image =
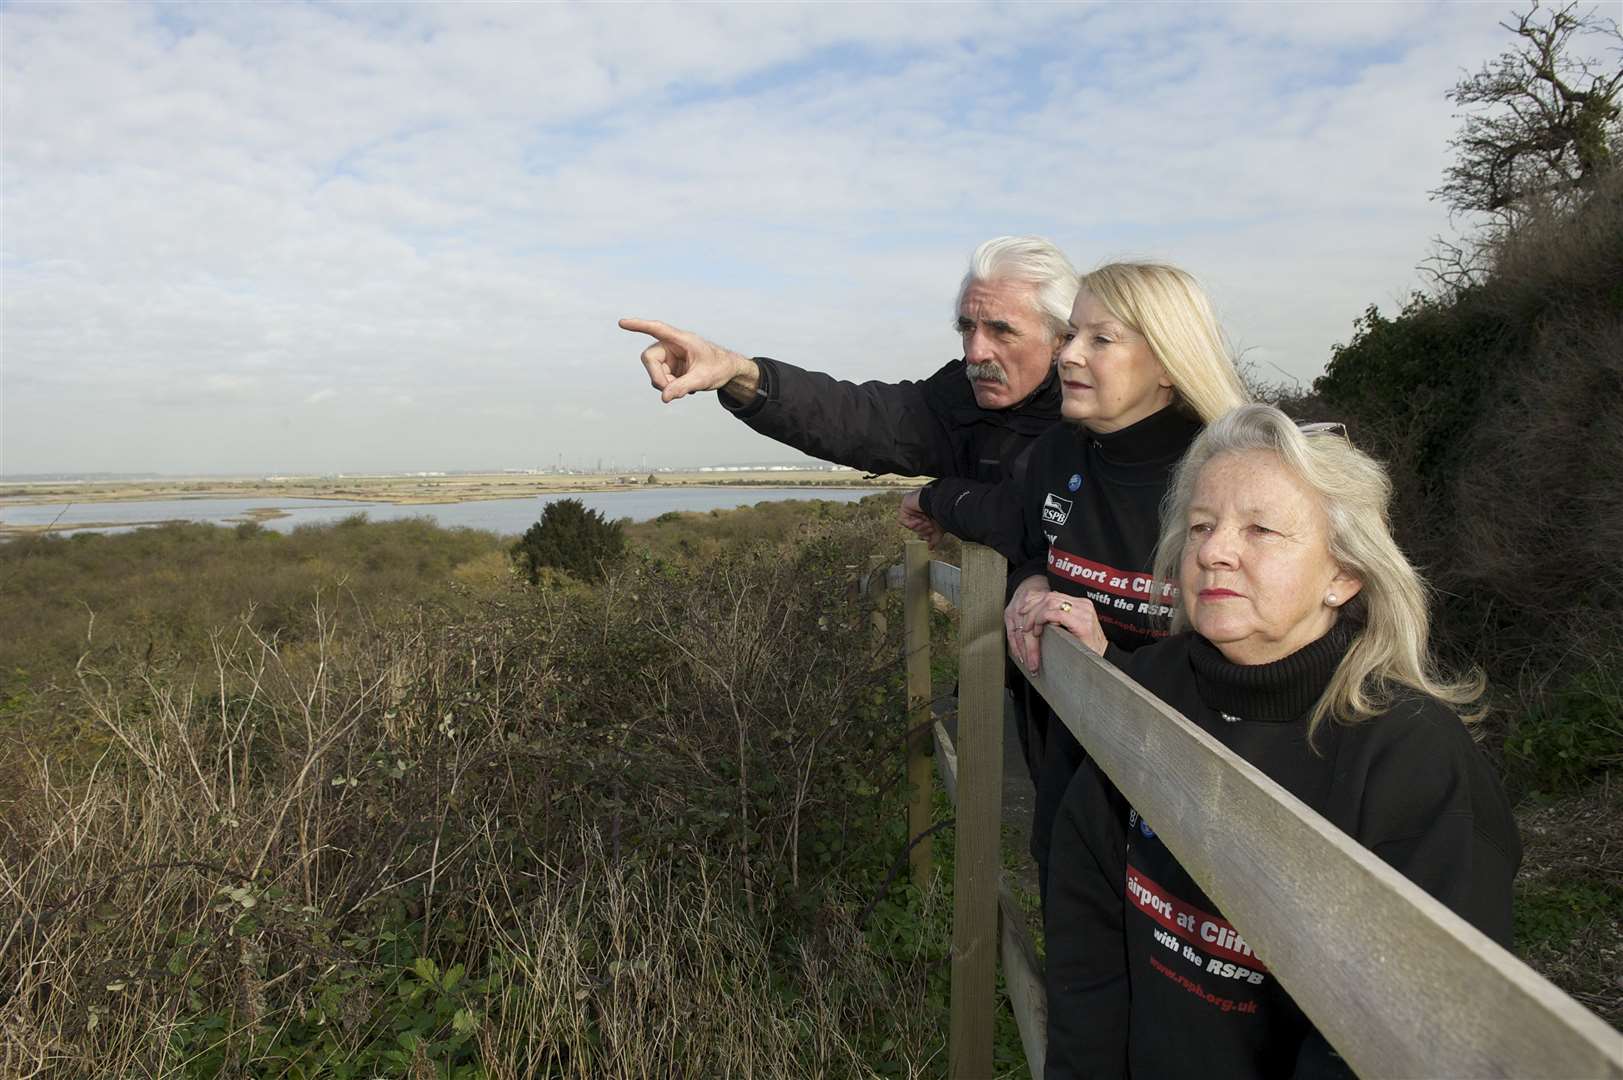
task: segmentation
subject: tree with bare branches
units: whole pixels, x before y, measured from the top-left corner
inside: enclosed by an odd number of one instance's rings
[[[1517,37],[1516,44],[1480,71],[1461,80],[1447,96],[1464,110],[1460,132],[1450,145],[1458,152],[1442,186],[1432,193],[1458,212],[1481,212],[1491,215],[1490,233],[1510,228],[1530,213],[1569,210],[1623,159],[1623,125],[1620,95],[1623,91],[1623,36],[1616,22],[1572,1],[1551,9],[1535,2],[1502,26]],[[1599,37],[1604,60],[1580,55],[1582,46]]]

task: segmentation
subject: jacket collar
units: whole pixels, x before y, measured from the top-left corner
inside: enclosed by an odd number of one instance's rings
[[[1073,425],[1078,440],[1093,451],[1105,464],[1117,466],[1170,465],[1180,459],[1203,426],[1199,420],[1188,415],[1175,405],[1170,405],[1123,429],[1098,435],[1079,425]]]
[[[972,386],[964,374],[964,361],[960,358],[930,380],[939,408],[944,409],[958,425],[989,423],[1028,435],[1039,435],[1060,420],[1061,390],[1056,368],[1051,367],[1045,379],[1024,399],[1003,409],[993,410],[981,408],[974,399]],[[941,376],[949,369],[953,373],[943,382]]]
[[[1046,377],[1026,398],[1009,408],[1012,412],[1027,411],[1042,415],[1045,419],[1056,420],[1060,417],[1060,409],[1062,393],[1057,373],[1057,366],[1051,365]]]

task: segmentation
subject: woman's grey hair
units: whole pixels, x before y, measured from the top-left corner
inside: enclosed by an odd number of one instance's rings
[[[961,282],[955,302],[954,319],[958,317],[965,294],[973,283],[987,284],[1008,280],[1025,282],[1034,286],[1036,313],[1043,318],[1052,338],[1056,340],[1067,327],[1078,286],[1078,274],[1063,252],[1047,240],[1032,236],[1007,236],[991,239],[979,245],[971,257],[969,268]]]
[[[1363,581],[1362,590],[1338,611],[1338,618],[1355,621],[1353,642],[1308,720],[1310,740],[1327,717],[1351,725],[1389,709],[1398,688],[1409,687],[1454,706],[1468,725],[1474,725],[1486,710],[1469,708],[1483,696],[1484,680],[1476,670],[1455,678],[1440,672],[1429,652],[1428,587],[1394,540],[1390,527],[1391,484],[1384,468],[1340,433],[1303,431],[1276,407],[1254,404],[1238,407],[1209,424],[1193,443],[1176,470],[1162,505],[1160,537],[1154,562],[1157,585],[1177,585],[1188,536],[1188,511],[1201,471],[1218,455],[1267,451],[1317,495],[1329,521],[1329,552],[1340,567]],[[1181,597],[1171,621],[1174,632],[1189,628],[1189,619]]]

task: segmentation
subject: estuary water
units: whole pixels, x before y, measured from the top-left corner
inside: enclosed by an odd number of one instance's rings
[[[469,527],[511,535],[521,533],[538,520],[546,503],[572,497],[610,519],[648,520],[672,511],[703,512],[789,499],[819,499],[848,503],[887,489],[819,488],[647,488],[624,491],[549,494],[521,498],[410,505],[321,499],[281,498],[223,498],[203,497],[159,500],[29,504],[0,500],[0,523],[13,526],[55,525],[55,532],[124,532],[155,523],[179,521],[232,525],[248,520],[251,511],[281,511],[286,515],[263,519],[262,527],[284,533],[302,525],[329,524],[361,512],[374,522],[416,517],[427,517],[444,527]]]

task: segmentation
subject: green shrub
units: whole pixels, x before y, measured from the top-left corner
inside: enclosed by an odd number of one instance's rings
[[[1623,171],[1601,183],[1582,207],[1571,215],[1530,220],[1495,243],[1492,270],[1474,283],[1437,296],[1414,299],[1394,318],[1370,309],[1358,320],[1352,340],[1337,348],[1311,399],[1290,403],[1300,416],[1345,421],[1355,443],[1387,462],[1394,484],[1393,524],[1399,543],[1435,586],[1434,641],[1446,659],[1483,666],[1512,715],[1525,714],[1513,752],[1544,782],[1566,781],[1556,763],[1599,750],[1584,722],[1561,720],[1579,705],[1544,701],[1583,673],[1612,666],[1623,647],[1623,565],[1615,539],[1623,530],[1623,234]]]
[[[598,512],[587,508],[580,500],[570,498],[552,501],[544,509],[540,520],[529,528],[511,550],[512,558],[532,585],[538,583],[542,568],[549,567],[562,570],[584,581],[602,580],[607,570],[625,553],[624,525],[618,521],[610,521]]]
[[[1623,917],[1623,901],[1617,893],[1589,883],[1567,881],[1525,891],[1517,906],[1515,914],[1515,935],[1518,949],[1523,952],[1536,947],[1561,949],[1581,932],[1604,921]]]
[[[1537,707],[1516,721],[1505,743],[1506,759],[1518,778],[1537,790],[1554,794],[1576,791],[1593,779],[1623,764],[1623,675],[1596,670],[1571,680],[1566,686],[1544,698]]]

